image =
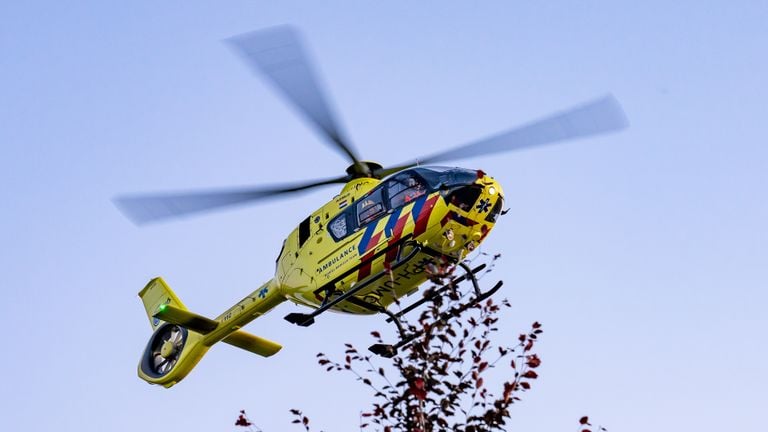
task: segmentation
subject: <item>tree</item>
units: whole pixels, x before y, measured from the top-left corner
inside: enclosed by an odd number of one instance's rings
[[[385,432],[400,431],[424,432],[439,431],[481,432],[502,430],[510,417],[510,407],[520,400],[521,393],[528,391],[538,376],[536,370],[541,364],[541,359],[533,350],[543,331],[540,323],[534,322],[529,330],[515,337],[499,333],[498,323],[501,307],[511,307],[507,299],[498,302],[478,296],[479,290],[463,293],[453,277],[456,266],[444,263],[427,267],[433,283],[423,294],[429,300],[415,322],[402,321],[401,337],[411,341],[388,359],[361,352],[351,344],[345,344],[344,360],[337,361],[322,353],[318,354],[318,363],[328,371],[348,372],[372,391],[374,400],[371,407],[362,413],[360,428],[374,428]],[[310,431],[309,418],[299,410],[293,409],[294,421]],[[488,373],[494,369],[504,378],[493,385]],[[381,334],[375,330],[372,335],[377,344],[384,344]],[[580,431],[588,426],[585,417],[580,420]],[[497,256],[490,257],[489,273]]]

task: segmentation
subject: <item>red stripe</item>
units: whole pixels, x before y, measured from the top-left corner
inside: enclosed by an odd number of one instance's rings
[[[358,274],[357,280],[360,281],[371,274],[372,261],[371,263],[370,261],[365,264],[359,269]],[[373,251],[363,257],[363,261],[368,260],[375,255]]]
[[[388,242],[388,247],[396,243],[400,240],[403,230],[407,222],[410,217],[410,214],[406,214],[400,218],[399,218],[393,230],[393,235]],[[388,263],[393,262],[399,252],[399,248],[391,248],[387,253],[385,262]]]
[[[393,231],[394,238],[399,239],[401,236],[408,219],[410,218],[410,213],[407,213],[401,217],[397,222]]]
[[[426,202],[424,207],[418,216],[415,226],[414,231],[414,238],[425,232],[428,224],[431,213],[439,196],[437,194]]]
[[[358,276],[358,281],[359,281],[370,275],[371,272],[372,262],[368,262],[359,269]],[[378,244],[380,237],[381,239],[382,231],[372,236],[364,250],[367,251],[373,248]],[[371,250],[370,252],[363,256],[362,261],[364,262],[371,259],[375,253],[375,250]]]
[[[441,221],[441,227],[444,227],[452,218],[453,212],[448,212],[443,218]]]

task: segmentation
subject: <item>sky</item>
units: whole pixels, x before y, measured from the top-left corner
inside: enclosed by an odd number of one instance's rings
[[[303,218],[338,192],[332,186],[286,200],[138,228],[117,212],[110,199],[118,194],[270,183],[341,175],[348,163],[327,147],[266,83],[257,79],[223,43],[228,36],[288,22],[300,29],[345,129],[364,158],[389,165],[489,135],[611,92],[621,102],[631,125],[624,132],[526,151],[457,161],[455,165],[483,169],[503,184],[509,209],[482,247],[503,257],[486,282],[505,280],[500,294],[514,305],[502,318],[500,337],[512,340],[535,320],[543,323],[540,378],[513,411],[510,430],[543,431],[574,430],[582,414],[612,431],[671,430],[759,430],[763,424],[768,378],[768,314],[768,147],[768,56],[768,4],[760,1],[701,2],[555,1],[280,1],[52,2],[0,2],[0,242],[0,319],[4,328],[0,372],[0,430],[133,431],[138,430],[231,431],[240,408],[264,431],[293,430],[289,408],[302,409],[319,430],[353,431],[372,397],[351,376],[325,373],[316,363],[316,352],[341,355],[345,341],[367,347],[371,329],[390,331],[380,318],[324,314],[311,328],[297,328],[281,318],[300,307],[285,303],[245,329],[285,345],[279,355],[264,359],[228,346],[215,346],[185,380],[171,389],[148,385],[136,376],[136,366],[151,331],[137,293],[151,277],[162,276],[192,311],[214,317],[271,277],[282,240]]]

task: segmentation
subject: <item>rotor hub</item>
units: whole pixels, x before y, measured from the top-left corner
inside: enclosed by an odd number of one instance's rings
[[[175,344],[170,340],[166,340],[163,344],[160,351],[160,355],[164,358],[168,358],[173,355],[176,350],[175,349]]]
[[[379,163],[370,161],[361,161],[358,163],[354,163],[346,169],[347,174],[353,179],[362,178],[379,178],[374,174],[380,171],[384,168]]]

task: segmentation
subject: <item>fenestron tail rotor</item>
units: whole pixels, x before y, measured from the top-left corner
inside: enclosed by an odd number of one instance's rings
[[[147,373],[155,377],[160,377],[165,375],[171,371],[178,361],[183,351],[187,335],[187,330],[182,327],[170,324],[166,324],[157,331],[150,340],[149,344],[144,354],[144,358],[142,362],[142,369]]]
[[[166,333],[162,339],[162,342],[158,345],[153,353],[153,366],[157,373],[161,374],[165,374],[171,370],[177,361],[183,347],[181,331],[177,326],[172,326],[170,332]]]

